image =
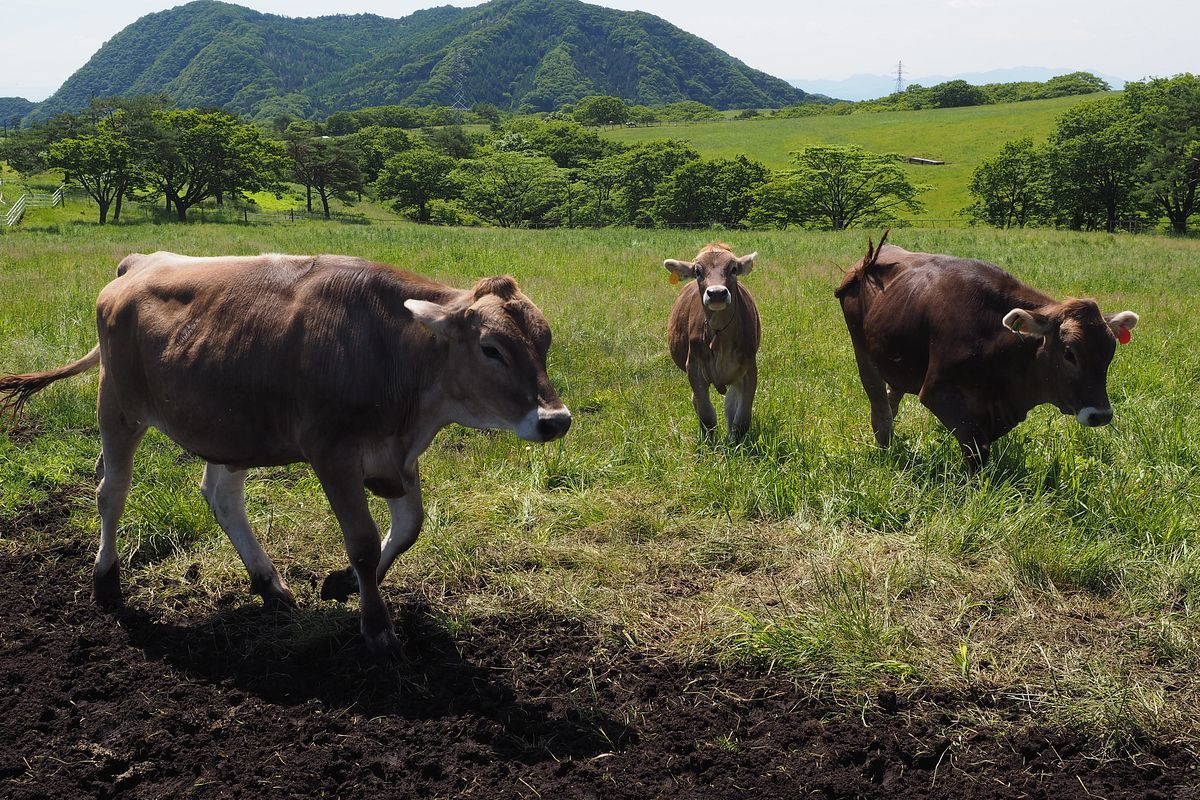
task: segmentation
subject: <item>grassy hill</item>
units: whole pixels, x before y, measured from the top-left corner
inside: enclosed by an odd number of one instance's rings
[[[870,113],[842,116],[819,116],[784,119],[757,119],[609,130],[604,134],[626,145],[665,137],[687,140],[706,157],[732,157],[742,153],[761,161],[774,169],[786,169],[791,165],[789,152],[810,144],[856,144],[875,152],[891,152],[946,161],[944,166],[903,165],[916,183],[933,187],[921,197],[926,207],[918,218],[942,220],[953,219],[958,211],[971,202],[967,190],[974,168],[983,159],[996,153],[1004,141],[1025,136],[1042,139],[1052,131],[1055,118],[1068,108],[1084,100],[1098,98],[1096,94],[1027,102],[947,109]]]

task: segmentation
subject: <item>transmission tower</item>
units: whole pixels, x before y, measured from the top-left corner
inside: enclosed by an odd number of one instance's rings
[[[903,91],[903,78],[904,78],[902,61],[898,61],[897,65],[896,76],[895,92],[899,93]]]

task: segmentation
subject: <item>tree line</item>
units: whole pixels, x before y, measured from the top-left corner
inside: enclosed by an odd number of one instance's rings
[[[1171,231],[1183,235],[1200,208],[1197,204],[1200,187],[1200,77],[1188,73],[1179,76],[1126,84],[1124,94],[1081,103],[1061,114],[1049,139],[1040,145],[1027,138],[1006,142],[998,154],[982,162],[975,171],[969,188],[975,202],[964,211],[973,220],[1002,228],[1048,225],[1077,230],[1115,230],[1124,219],[1154,225],[1165,219]]]
[[[909,181],[896,154],[875,154],[850,146],[812,146],[792,153],[793,168],[776,172],[748,157],[705,159],[687,143],[669,139],[628,146],[606,139],[582,122],[617,122],[628,109],[618,98],[587,97],[567,114],[496,118],[486,130],[471,130],[455,124],[412,131],[377,123],[398,120],[401,112],[376,109],[328,118],[323,125],[296,120],[266,130],[223,111],[172,108],[164,96],[96,101],[81,115],[61,115],[45,126],[22,130],[0,142],[0,157],[24,174],[57,167],[97,201],[100,224],[119,220],[124,200],[160,202],[182,222],[190,208],[209,199],[219,204],[257,191],[283,192],[289,181],[304,186],[309,212],[318,204],[328,219],[333,198],[351,202],[370,196],[423,223],[517,226],[636,225],[813,226],[837,229],[891,218],[897,209],[920,210],[919,188]]]

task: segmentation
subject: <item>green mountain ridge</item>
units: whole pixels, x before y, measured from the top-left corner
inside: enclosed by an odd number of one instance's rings
[[[307,117],[371,106],[394,104],[446,104],[486,102],[510,110],[549,111],[593,93],[615,95],[631,103],[659,104],[692,99],[717,108],[774,107],[804,102],[806,93],[777,78],[750,68],[704,40],[646,12],[617,11],[572,0],[496,0],[471,8],[435,6],[396,20],[368,14],[302,18],[281,17],[214,0],[197,1],[142,17],[111,38],[49,98],[26,115],[25,122],[45,120],[57,113],[82,109],[94,97],[166,92],[181,106],[220,107],[264,120],[281,113]]]

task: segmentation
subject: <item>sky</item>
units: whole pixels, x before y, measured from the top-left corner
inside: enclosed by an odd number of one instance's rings
[[[827,0],[807,3],[794,0],[653,0],[605,0],[598,5],[649,12],[711,42],[752,67],[785,79],[840,79],[856,74],[893,74],[900,60],[907,76],[943,75],[1022,66],[1088,70],[1129,79],[1200,71],[1200,52],[1194,40],[1200,25],[1200,0],[1087,0]],[[167,0],[0,0],[0,96],[20,96],[37,101],[49,96],[107,40],[142,15],[179,5]],[[268,13],[295,16],[365,13],[397,18],[446,0],[241,0],[238,4]],[[461,0],[449,4],[467,6],[479,3]]]

